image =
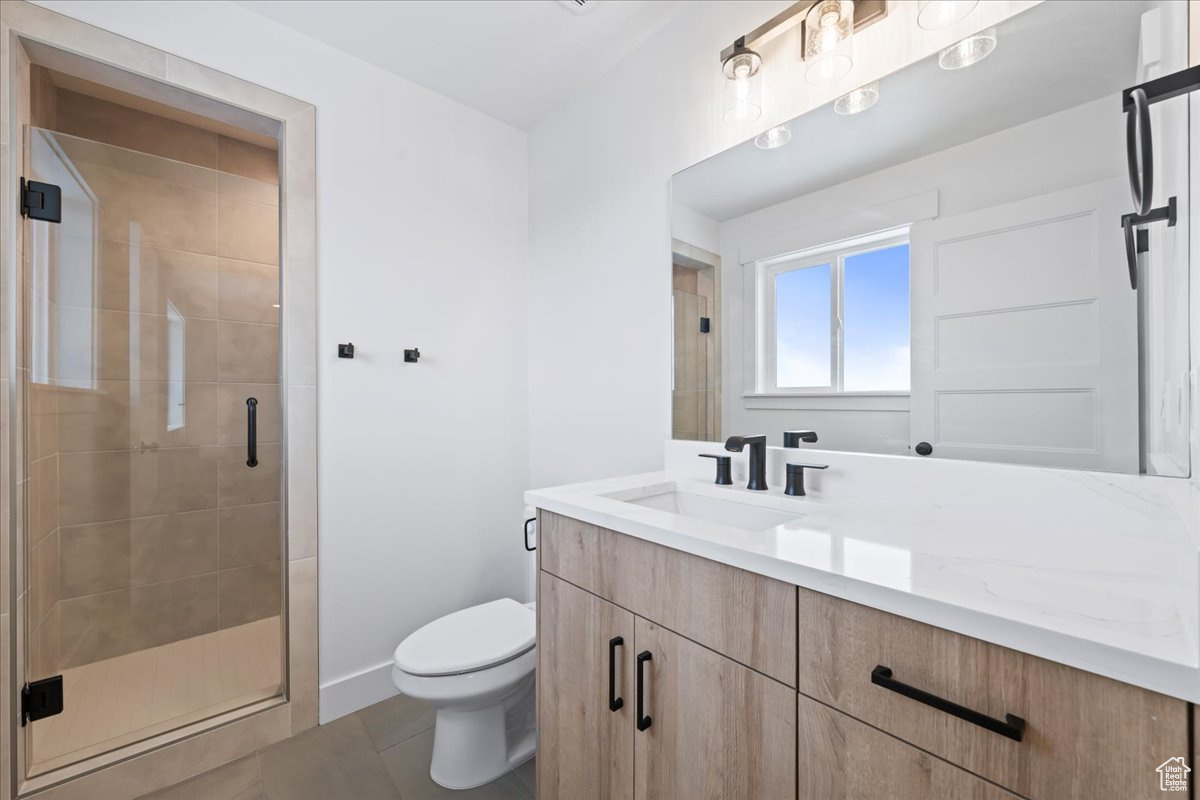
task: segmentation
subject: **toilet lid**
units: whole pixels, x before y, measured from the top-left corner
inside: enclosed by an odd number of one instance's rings
[[[403,672],[418,676],[452,675],[480,670],[512,659],[531,649],[535,642],[535,612],[508,597],[455,612],[427,624],[406,638],[395,650],[394,662]]]

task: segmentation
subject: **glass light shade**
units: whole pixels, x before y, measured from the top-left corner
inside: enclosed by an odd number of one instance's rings
[[[761,133],[755,139],[755,145],[761,149],[775,149],[783,146],[789,142],[792,136],[790,127],[786,122]]]
[[[961,69],[977,63],[992,53],[997,44],[996,29],[991,28],[966,38],[955,44],[942,50],[939,56],[939,66],[944,69],[949,70]]]
[[[723,62],[722,69],[726,78],[732,80],[739,78],[753,77],[757,74],[761,65],[761,57],[757,52],[742,48]]]
[[[806,79],[813,83],[829,83],[845,77],[853,67],[853,46],[854,4],[852,0],[818,0],[807,13],[804,27],[803,58],[807,64]]]
[[[725,81],[723,97],[723,120],[726,124],[737,125],[755,122],[761,115],[761,80],[756,76],[747,76]]]
[[[978,0],[921,0],[918,11],[917,20],[919,27],[926,30],[935,30],[943,28],[961,20],[973,11],[978,4]]]
[[[835,112],[842,115],[849,115],[859,113],[868,109],[875,105],[879,98],[879,82],[875,81],[858,88],[840,97],[835,100],[834,107]]]

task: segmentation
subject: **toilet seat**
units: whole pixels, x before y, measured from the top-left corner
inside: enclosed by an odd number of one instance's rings
[[[428,623],[405,639],[395,650],[394,663],[399,670],[412,676],[427,677],[459,675],[487,669],[518,658],[535,647],[535,611],[509,598],[505,598],[455,612]]]

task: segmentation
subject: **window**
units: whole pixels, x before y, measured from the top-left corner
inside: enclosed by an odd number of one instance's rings
[[[807,251],[760,263],[759,349],[758,390],[764,393],[908,393],[910,386],[909,246],[906,231],[885,234]]]

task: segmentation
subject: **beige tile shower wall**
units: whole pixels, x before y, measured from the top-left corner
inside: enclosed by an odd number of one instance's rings
[[[281,590],[278,208],[278,161],[276,152],[167,119],[61,89],[54,94],[55,131],[173,160],[166,162],[71,140],[64,146],[100,199],[95,324],[100,335],[94,387],[59,389],[54,407],[59,529],[43,538],[46,560],[57,554],[57,599],[47,617],[58,632],[57,668],[62,669],[279,614]],[[173,430],[167,421],[167,300],[186,321],[184,425]],[[246,467],[246,403],[249,395],[258,398],[259,466]]]

